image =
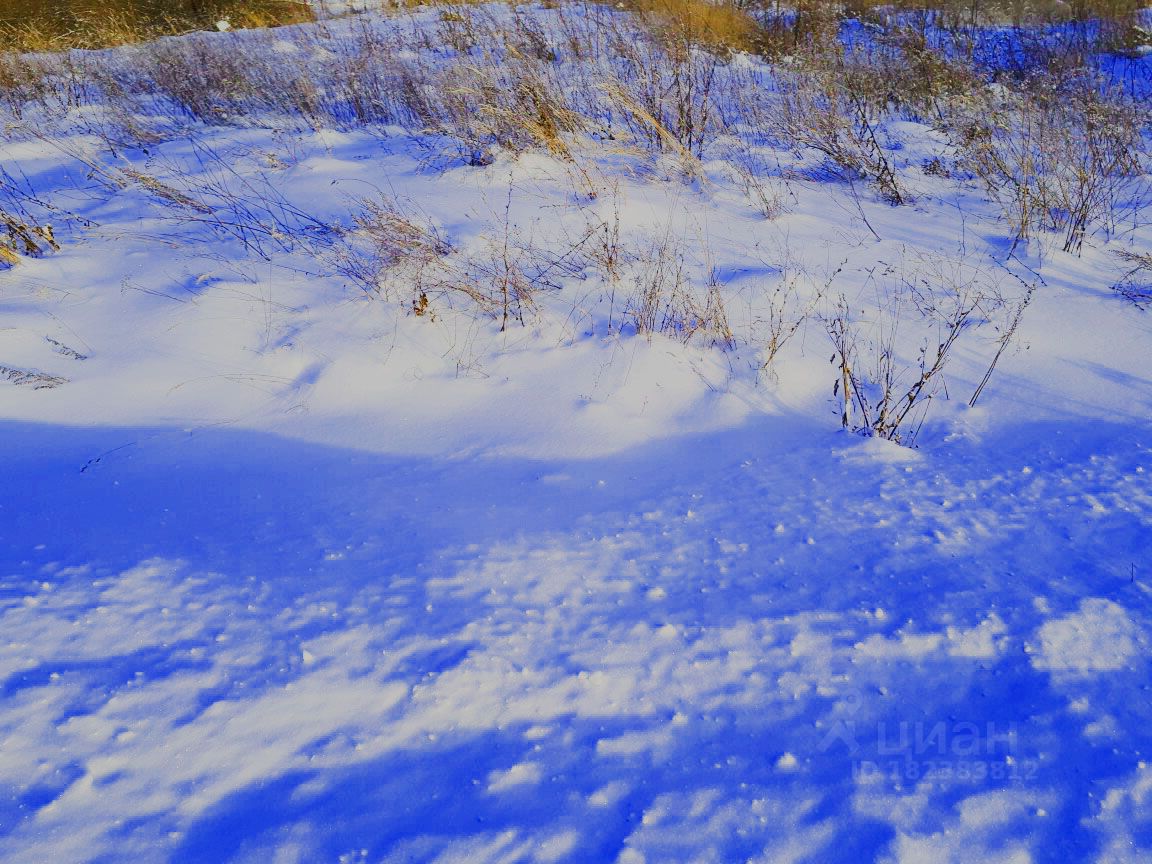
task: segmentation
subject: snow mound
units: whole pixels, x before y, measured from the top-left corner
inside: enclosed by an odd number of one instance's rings
[[[1099,598],[1089,598],[1082,601],[1078,612],[1046,622],[1039,630],[1040,645],[1033,655],[1032,663],[1035,668],[1060,673],[1089,673],[1119,670],[1129,665],[1139,652],[1141,639],[1136,626],[1124,608],[1111,601]]]

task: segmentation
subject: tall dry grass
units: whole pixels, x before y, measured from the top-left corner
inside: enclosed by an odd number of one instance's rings
[[[0,8],[0,37],[9,47],[24,51],[50,51],[77,48],[93,49],[141,42],[161,36],[215,28],[220,21],[237,28],[261,28],[313,21],[316,16],[307,0],[53,0],[6,0]]]

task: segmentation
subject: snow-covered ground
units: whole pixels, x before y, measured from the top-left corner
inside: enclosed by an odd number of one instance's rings
[[[864,862],[1152,861],[1152,319],[1108,290],[1117,268],[1096,240],[1078,258],[1037,244],[1008,258],[1003,225],[975,190],[916,167],[947,149],[937,133],[907,121],[886,127],[916,200],[893,208],[862,187],[793,174],[784,214],[766,221],[711,162],[708,182],[606,158],[589,167],[603,194],[576,199],[570,163],[543,154],[433,171],[409,138],[354,132],[199,131],[195,152],[181,138],[121,157],[173,185],[225,164],[323,219],[338,219],[369,193],[383,191],[443,232],[458,255],[491,253],[493,236],[561,255],[596,225],[619,223],[638,249],[662,237],[699,285],[712,273],[740,344],[735,350],[630,332],[603,277],[565,269],[521,327],[443,301],[429,316],[360,292],[301,249],[259,256],[201,224],[177,221],[141,186],[106,192],[76,155],[102,152],[90,135],[43,141],[15,131],[3,146],[3,164],[97,224],[0,278],[0,853],[4,861]],[[821,321],[833,293],[864,305],[895,284],[967,269],[995,276],[1004,293],[1036,292],[977,407],[966,407],[999,336],[991,327],[959,346],[914,449],[841,431],[832,344]],[[761,336],[770,309],[812,314],[765,372]],[[771,306],[786,283],[797,291],[793,306]],[[907,320],[910,365],[922,334]]]

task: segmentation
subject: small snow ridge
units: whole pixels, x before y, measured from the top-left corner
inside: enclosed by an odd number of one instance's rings
[[[838,457],[847,464],[887,464],[900,465],[913,464],[922,461],[922,455],[917,451],[878,436],[870,436],[854,442],[837,453]]]
[[[505,771],[492,773],[489,777],[488,792],[493,793],[503,791],[518,786],[529,784],[535,784],[540,781],[542,774],[541,766],[537,763],[531,762],[524,762],[515,765]]]
[[[950,627],[946,630],[950,645],[949,652],[952,656],[979,659],[992,659],[1000,653],[1006,640],[1007,627],[1002,619],[993,612],[977,626],[969,629]]]

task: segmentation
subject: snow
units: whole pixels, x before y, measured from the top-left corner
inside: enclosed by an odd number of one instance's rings
[[[1040,647],[1033,661],[1034,667],[1059,673],[1063,672],[1080,674],[1121,669],[1128,665],[1140,652],[1142,639],[1136,626],[1124,608],[1108,600],[1097,598],[1089,598],[1082,601],[1078,611],[1062,618],[1048,620],[1039,630]]]
[[[830,343],[817,323],[800,332],[768,373],[753,346],[732,350],[608,329],[603,283],[573,278],[543,298],[536,318],[507,328],[445,304],[433,320],[358,293],[299,251],[254,257],[200,225],[176,224],[139,188],[101,197],[66,151],[15,135],[2,154],[36,182],[56,187],[102,226],[1,274],[0,365],[65,379],[43,390],[0,379],[0,859],[15,861],[204,861],[1007,862],[1152,860],[1152,710],[1148,642],[1152,613],[1152,319],[1112,297],[1106,249],[1019,255],[1044,275],[1019,337],[977,408],[964,404],[988,363],[980,342],[959,352],[915,449],[839,431]],[[833,270],[852,298],[873,297],[876,262],[912,270],[957,253],[984,264],[1001,236],[991,210],[967,187],[926,178],[914,205],[893,208],[840,184],[798,180],[795,206],[774,221],[761,220],[730,184],[694,185],[652,169],[614,176],[626,233],[672,232],[692,274],[723,273],[737,331],[753,330],[762,288],[786,277],[785,247],[812,293]],[[543,155],[430,172],[403,138],[325,131],[293,133],[288,166],[263,172],[282,194],[328,215],[347,214],[369,183],[414,203],[462,249],[482,247],[509,199],[512,223],[554,250],[617,206],[606,199],[574,205],[566,165]],[[283,135],[253,128],[198,132],[253,177],[261,154],[286,152]],[[912,164],[939,145],[927,127],[902,121],[888,130]],[[167,177],[163,163],[191,165],[177,139],[129,157]],[[67,145],[97,152],[100,143],[78,133]]]

